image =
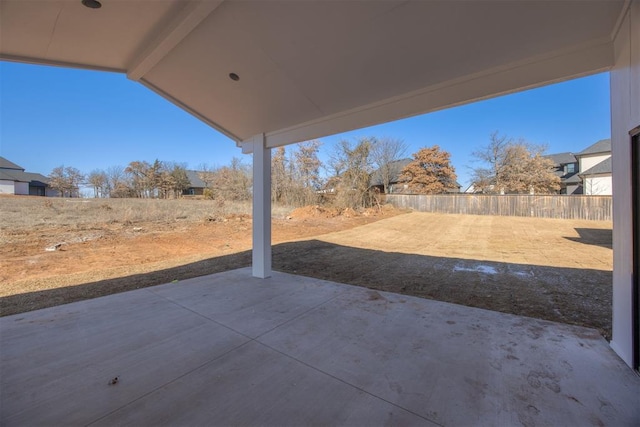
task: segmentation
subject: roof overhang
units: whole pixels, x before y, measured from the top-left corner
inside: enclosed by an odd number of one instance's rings
[[[270,148],[377,124],[609,69],[614,61],[613,40],[630,0],[538,1],[370,1],[350,2],[317,1],[127,0],[103,0],[101,9],[88,9],[78,0],[3,0],[0,4],[0,59],[125,73],[241,144],[261,134]],[[237,73],[239,81],[232,80],[229,73]],[[246,152],[252,144],[244,144]]]

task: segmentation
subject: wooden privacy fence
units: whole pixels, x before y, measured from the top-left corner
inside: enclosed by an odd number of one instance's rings
[[[533,217],[546,218],[594,220],[612,221],[612,196],[538,195],[489,195],[467,194],[420,195],[386,194],[386,201],[399,208],[411,209],[424,212],[466,214]]]

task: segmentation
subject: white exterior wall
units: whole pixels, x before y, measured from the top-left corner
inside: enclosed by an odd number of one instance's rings
[[[609,154],[599,154],[597,155],[593,155],[581,156],[579,160],[579,171],[584,172],[594,166],[612,156]]]
[[[629,131],[640,124],[640,1],[636,0],[632,2],[615,40],[615,64],[611,73],[612,152],[613,186],[614,195],[613,204],[613,254],[614,258],[613,281],[613,333],[611,346],[624,361],[631,366],[633,353],[632,310],[632,272],[633,268],[632,249],[631,147]]]
[[[584,178],[583,191],[585,195],[612,195],[612,176],[594,176]]]
[[[29,195],[29,183],[25,182],[16,182],[14,183],[15,187],[15,194],[18,195]]]
[[[0,180],[0,194],[15,194],[15,190],[14,181],[4,180]]]

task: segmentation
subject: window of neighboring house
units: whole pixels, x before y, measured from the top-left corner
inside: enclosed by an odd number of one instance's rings
[[[574,163],[569,163],[571,164],[567,164],[567,173],[575,173],[576,171],[576,164]]]

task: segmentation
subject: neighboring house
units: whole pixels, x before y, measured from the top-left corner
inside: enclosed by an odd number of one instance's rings
[[[406,193],[409,185],[405,182],[401,181],[400,177],[404,168],[414,159],[406,158],[394,161],[389,164],[390,168],[390,179],[388,191],[390,193]],[[371,187],[377,188],[382,194],[384,191],[384,186],[381,171],[378,169],[371,175],[370,182]],[[457,181],[454,188],[448,190],[447,193],[459,193],[461,189],[461,185]]]
[[[560,186],[561,184],[560,194],[575,194],[573,195],[583,194],[582,180],[579,175],[579,164],[578,160],[574,154],[569,152],[564,153],[552,154],[544,157],[551,159],[554,163],[555,170],[554,172],[561,180]]]
[[[335,194],[338,187],[340,183],[340,178],[336,176],[334,176],[329,178],[321,189],[316,192],[319,194]]]
[[[560,194],[575,195],[612,195],[611,143],[611,139],[603,139],[588,147],[579,153],[575,154],[568,152],[547,155],[543,157],[553,160],[554,165],[554,172],[561,180]],[[478,193],[473,182],[465,191],[465,193]]]
[[[472,194],[488,194],[492,192],[495,188],[494,184],[488,185],[486,193],[484,189],[480,187],[476,188],[476,186],[475,182],[472,182],[463,192],[463,193]],[[499,193],[503,195],[505,195],[504,191],[503,191]]]
[[[448,190],[447,189],[447,193],[461,193],[462,185],[458,182],[456,180],[455,185],[455,187]]]
[[[0,156],[0,194],[28,195],[54,197],[58,196],[58,192],[50,188],[48,178],[40,174],[36,173],[25,172],[24,168]]]
[[[207,187],[207,185],[200,177],[201,172],[193,170],[186,170],[186,174],[188,179],[190,183],[188,188],[183,191],[183,195],[201,196],[204,195],[204,191]]]
[[[407,183],[401,182],[400,177],[404,168],[413,160],[409,158],[398,160],[389,163],[390,177],[388,192],[391,193],[403,193],[408,187]],[[380,193],[384,193],[384,187],[383,178],[380,170],[378,169],[372,173],[370,180],[370,186],[378,189]]]
[[[588,147],[581,152],[576,154],[579,164],[579,176],[582,182],[584,195],[612,195],[611,139],[603,139]]]

